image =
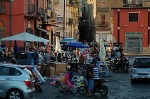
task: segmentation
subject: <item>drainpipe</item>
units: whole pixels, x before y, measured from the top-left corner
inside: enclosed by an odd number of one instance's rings
[[[63,13],[63,38],[65,38],[65,24],[66,26],[65,20],[65,16],[66,4],[65,0],[64,0],[64,4]]]
[[[150,9],[148,9],[148,45],[149,47],[150,39]]]
[[[118,9],[118,22],[117,26],[118,32],[118,36],[117,39],[119,44],[120,42],[120,9]]]
[[[9,35],[12,36],[12,2],[9,2]],[[9,42],[9,47],[11,45],[12,47],[12,44],[13,43]]]

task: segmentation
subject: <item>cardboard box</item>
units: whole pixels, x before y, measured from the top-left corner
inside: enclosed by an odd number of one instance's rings
[[[48,77],[50,76],[50,68],[46,67],[45,70],[45,76]]]
[[[55,74],[55,68],[54,67],[50,67],[50,75],[48,76],[53,77]]]
[[[66,63],[56,62],[52,63],[51,66],[55,68],[55,75],[57,75],[66,71],[67,67]]]

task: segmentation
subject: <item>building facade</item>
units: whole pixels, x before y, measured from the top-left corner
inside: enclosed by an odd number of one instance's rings
[[[95,0],[82,0],[82,7],[81,12],[82,10],[82,15],[79,20],[79,36],[80,34],[79,41],[82,42],[91,42],[95,41],[95,22],[94,20],[96,15],[95,8]]]
[[[0,38],[1,38],[5,37],[10,36],[24,32],[28,32],[32,34],[46,38],[48,37],[44,36],[47,34],[45,33],[38,29],[38,28],[42,26],[42,25],[48,17],[44,18],[48,4],[45,3],[50,3],[46,0],[14,0],[14,2],[7,2],[10,0],[3,0],[1,1],[0,2],[0,25],[1,23],[0,32]],[[6,44],[8,46],[13,46],[13,42],[2,42],[2,44]],[[18,42],[18,44],[21,48],[22,47],[24,46],[24,42]]]
[[[148,1],[147,3],[140,1],[142,0],[138,0],[135,2],[124,2],[124,6],[122,7],[118,7],[112,8],[113,12],[113,34],[117,42],[122,43],[123,43],[123,46],[126,52],[149,52],[150,34],[150,6]]]
[[[113,23],[112,12],[111,8],[114,7],[123,7],[123,1],[121,0],[96,0],[96,15],[95,22],[96,26],[95,24],[96,30],[96,42],[100,43],[100,39],[104,39],[106,42],[111,43],[116,41],[113,36],[112,33]]]
[[[57,2],[54,6],[54,10],[56,14],[56,20],[55,25],[59,26],[54,28],[56,29],[54,29],[56,33],[58,33],[60,35],[60,39],[65,38],[65,37],[68,38],[73,38],[77,40],[78,38],[78,22],[79,6],[80,0],[56,0]]]

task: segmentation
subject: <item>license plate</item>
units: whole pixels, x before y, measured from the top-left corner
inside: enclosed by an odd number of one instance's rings
[[[139,78],[148,78],[144,75],[140,75]]]

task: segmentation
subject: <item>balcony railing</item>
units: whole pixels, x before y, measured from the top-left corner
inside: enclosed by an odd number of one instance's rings
[[[28,4],[27,11],[27,13],[31,14],[29,13],[34,13],[35,11],[35,4]]]
[[[143,5],[141,4],[128,4],[124,5],[124,7],[143,7]]]
[[[108,22],[98,22],[98,27],[108,27]]]
[[[103,7],[98,7],[98,11],[101,12],[105,13],[109,12],[109,7],[101,8]]]

